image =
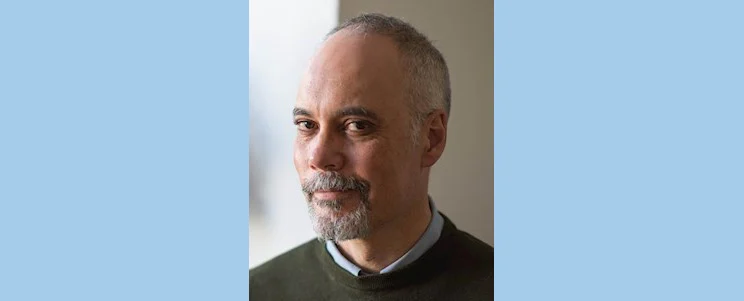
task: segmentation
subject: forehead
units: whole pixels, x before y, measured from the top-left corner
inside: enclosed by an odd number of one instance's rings
[[[328,38],[311,62],[310,66],[302,81],[297,100],[296,106],[318,114],[328,111],[333,111],[352,106],[363,107],[373,111],[390,110],[400,111],[404,104],[405,96],[403,82],[403,70],[397,48],[392,40],[383,36],[372,34],[363,34],[341,31]]]

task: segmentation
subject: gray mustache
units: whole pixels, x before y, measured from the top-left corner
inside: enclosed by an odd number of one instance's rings
[[[315,191],[359,191],[365,200],[369,189],[369,184],[367,181],[351,176],[345,176],[337,172],[323,172],[314,174],[311,178],[307,179],[302,185],[302,190],[307,196],[311,196]]]

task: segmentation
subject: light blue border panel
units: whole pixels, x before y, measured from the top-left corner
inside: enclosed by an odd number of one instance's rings
[[[495,5],[495,281],[497,300],[744,300],[744,38],[744,6],[741,1],[497,1]]]
[[[248,254],[248,1],[1,1],[0,6],[0,300],[247,300]]]

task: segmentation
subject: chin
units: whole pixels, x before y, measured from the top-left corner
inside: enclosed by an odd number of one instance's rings
[[[368,207],[361,202],[357,202],[357,205],[350,208],[342,208],[347,206],[341,206],[336,209],[325,206],[318,206],[316,202],[309,204],[309,214],[313,228],[319,239],[324,240],[341,241],[362,238],[366,237],[370,232],[370,211]]]

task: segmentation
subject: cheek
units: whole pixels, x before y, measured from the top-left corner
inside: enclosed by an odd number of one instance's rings
[[[307,156],[305,150],[304,145],[298,141],[295,141],[294,145],[293,154],[293,160],[295,168],[301,178],[302,174],[307,167],[307,161],[308,163]]]
[[[399,175],[398,170],[399,166],[397,161],[396,154],[390,151],[391,147],[378,142],[374,142],[361,146],[354,147],[353,151],[348,152],[349,160],[353,163],[355,173],[370,182],[373,194],[394,192],[391,183],[398,182]]]

